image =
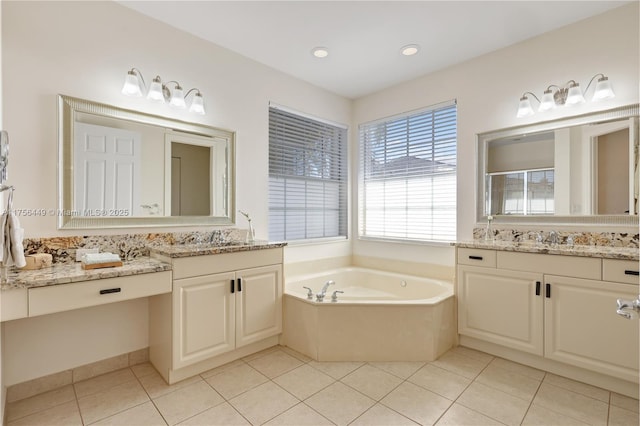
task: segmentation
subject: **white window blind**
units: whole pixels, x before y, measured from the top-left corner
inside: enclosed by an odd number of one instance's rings
[[[444,242],[456,241],[456,184],[457,116],[456,103],[451,102],[399,116],[360,125],[359,130],[360,156],[359,185],[359,235],[364,238]]]
[[[347,132],[345,128],[273,107],[269,107],[269,239],[274,240],[295,240],[347,236]]]

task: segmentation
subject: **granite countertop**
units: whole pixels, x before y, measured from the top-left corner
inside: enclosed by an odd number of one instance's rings
[[[277,248],[286,246],[287,242],[278,242],[256,241],[253,243],[232,243],[220,245],[221,244],[190,244],[184,245],[180,244],[170,245],[158,245],[149,247],[151,254],[160,255],[171,258],[180,258],[207,255],[230,253]]]
[[[631,247],[614,247],[602,246],[580,245],[569,246],[565,245],[553,245],[530,242],[491,241],[477,240],[472,241],[452,243],[457,247],[467,248],[486,249],[529,253],[576,256],[639,261],[640,257],[640,249]]]
[[[11,269],[8,274],[8,279],[0,284],[0,290],[8,290],[22,288],[31,288],[93,280],[121,277],[149,273],[167,271],[171,270],[171,265],[154,258],[143,257],[129,261],[125,261],[121,267],[116,267],[87,270],[83,270],[80,263],[68,264],[58,264],[51,267],[37,270],[27,270]]]

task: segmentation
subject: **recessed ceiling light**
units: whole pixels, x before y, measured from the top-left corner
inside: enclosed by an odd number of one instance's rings
[[[401,49],[401,53],[406,56],[410,56],[414,55],[419,52],[420,46],[416,44],[408,44],[410,45],[403,46]]]
[[[325,47],[315,47],[312,51],[313,56],[317,57],[318,58],[323,58],[327,57],[329,53],[327,48]]]

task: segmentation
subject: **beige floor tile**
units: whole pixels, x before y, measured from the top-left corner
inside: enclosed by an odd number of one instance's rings
[[[568,390],[549,384],[544,381],[534,399],[534,404],[542,406],[551,410],[593,425],[603,425],[607,423],[608,404],[572,391]]]
[[[261,424],[281,414],[300,402],[299,400],[272,382],[267,382],[228,401],[236,410],[252,424]]]
[[[179,425],[202,426],[239,426],[250,425],[250,423],[243,417],[228,403],[224,402],[184,421]]]
[[[266,376],[271,379],[275,378],[304,364],[299,360],[281,350],[277,350],[259,358],[249,361],[248,364]]]
[[[281,426],[316,426],[333,425],[333,423],[312,409],[304,403],[300,403],[266,423],[264,424],[272,426],[278,425]]]
[[[75,394],[72,386],[68,385],[61,388],[28,398],[6,404],[6,417],[8,422],[10,422],[46,409],[52,408],[58,405],[75,400]]]
[[[613,392],[612,391],[611,396],[610,404],[628,410],[636,412],[639,412],[639,400],[632,398]]]
[[[535,395],[541,382],[514,372],[490,365],[483,370],[481,374],[477,377],[476,382],[482,383],[495,389],[497,389],[519,398],[531,401]]]
[[[406,380],[438,394],[454,401],[470,384],[472,380],[443,369],[442,369],[431,364],[427,364]]]
[[[146,391],[152,399],[165,395],[195,383],[203,381],[202,377],[195,376],[170,385],[166,383],[159,373],[155,372],[155,373],[143,376],[138,378]]]
[[[521,364],[508,360],[500,358],[495,358],[491,361],[490,366],[498,367],[516,373],[520,374],[539,381],[542,381],[546,373],[544,371],[540,370]]]
[[[610,395],[609,391],[590,385],[559,376],[554,374],[549,373],[544,377],[544,382],[559,387],[596,399],[609,404]]]
[[[42,411],[38,412],[8,423],[8,426],[32,426],[36,425],[41,426],[63,426],[80,426],[83,424],[77,404],[75,400],[70,401]]]
[[[431,425],[435,423],[440,417],[449,407],[453,402],[439,395],[408,382],[404,382],[381,401],[382,404],[418,423]]]
[[[615,406],[610,406],[608,425],[611,426],[631,426],[640,424],[640,418],[638,413],[633,411],[628,410]]]
[[[131,369],[127,368],[125,369],[119,370],[79,382],[75,383],[74,386],[77,398],[81,398],[86,396],[106,390],[110,388],[136,379],[136,378]]]
[[[377,401],[381,399],[403,382],[403,380],[391,374],[369,365],[365,365],[341,379],[341,382],[357,390],[367,396]]]
[[[247,365],[242,359],[239,359],[228,363],[212,369],[200,374],[201,377],[205,378],[205,379],[232,369],[241,365]]]
[[[480,383],[474,382],[466,389],[456,402],[466,407],[506,424],[513,425],[517,425],[521,423],[529,407],[529,402],[493,388],[487,386]]]
[[[154,399],[154,403],[168,424],[173,425],[194,416],[220,404],[225,401],[222,397],[204,381],[200,380],[199,382],[195,383]]]
[[[299,399],[304,400],[321,390],[332,384],[335,380],[331,377],[314,368],[307,365],[303,365],[274,379],[276,383]]]
[[[133,380],[97,393],[78,399],[78,403],[84,423],[87,424],[103,419],[130,408],[137,406],[149,400],[148,396],[137,380]]]
[[[450,350],[451,352],[466,356],[477,360],[482,362],[487,363],[491,362],[494,358],[492,355],[473,349],[462,346],[458,346]]]
[[[576,419],[566,416],[535,404],[532,404],[527,413],[521,425],[526,426],[587,426],[587,424]]]
[[[365,364],[362,362],[326,362],[310,361],[308,365],[319,370],[328,375],[338,380],[360,367]]]
[[[161,415],[158,411],[153,403],[150,401],[126,410],[92,424],[92,426],[105,426],[109,425],[118,426],[155,426],[166,425],[166,423]]]
[[[151,363],[141,363],[143,364],[139,364],[132,366],[131,365],[131,369],[135,375],[139,378],[145,376],[153,374],[159,374],[155,368]]]
[[[368,397],[339,382],[337,382],[317,393],[305,401],[305,403],[322,415],[338,425],[345,425],[350,423],[375,404],[375,401]]]
[[[206,381],[227,400],[232,398],[257,386],[268,381],[269,379],[244,362],[243,364],[219,374],[207,378]]]
[[[369,364],[375,367],[383,370],[394,375],[403,379],[407,379],[409,377],[426,364],[423,362],[369,362]]]
[[[314,360],[310,357],[301,353],[290,348],[285,346],[280,346],[280,349],[286,353],[290,355],[304,363],[306,363],[311,361]]]
[[[480,360],[466,356],[454,351],[449,351],[437,360],[431,363],[431,364],[443,369],[447,370],[462,376],[473,379],[487,366],[490,361],[488,360]]]
[[[504,424],[489,417],[456,403],[451,406],[435,425],[438,426],[486,426],[492,426],[494,425],[499,426]]]
[[[396,412],[381,404],[376,404],[350,424],[350,426],[412,426],[417,424],[408,418]]]

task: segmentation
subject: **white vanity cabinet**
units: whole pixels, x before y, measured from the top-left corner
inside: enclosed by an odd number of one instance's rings
[[[636,299],[638,294],[638,277],[633,275],[638,269],[638,262],[563,255],[538,254],[458,247],[456,289],[458,300],[458,328],[461,344],[543,368],[563,373],[568,365],[638,385],[638,321],[629,321],[616,314],[616,298]],[[589,381],[589,377],[582,377],[577,370],[569,372],[578,380]],[[605,382],[597,380],[597,385],[606,386]],[[547,365],[548,360],[557,363]]]
[[[240,357],[276,344],[282,329],[282,298],[283,288],[282,265],[282,248],[268,249],[170,259],[173,269],[173,292],[170,298],[164,297],[153,298],[150,303],[150,360],[168,382],[172,383]]]

